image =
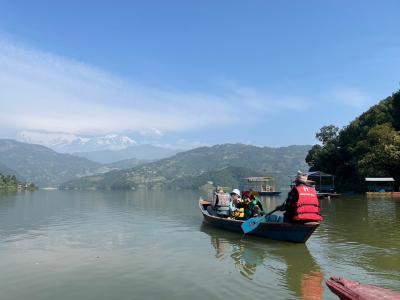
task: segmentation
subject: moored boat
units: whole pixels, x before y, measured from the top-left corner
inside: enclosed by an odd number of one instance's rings
[[[255,195],[266,196],[276,196],[281,194],[281,191],[278,191],[276,187],[275,180],[273,177],[269,176],[265,177],[251,177],[245,178],[246,183],[245,188],[245,190],[250,191]]]
[[[400,300],[400,292],[393,291],[388,289],[366,284],[359,283],[359,282],[339,277],[332,277],[326,281],[326,284],[332,292],[336,294],[341,300],[379,300],[383,299],[390,300]]]
[[[297,224],[282,222],[262,222],[259,226],[248,234],[274,240],[293,242],[300,243],[305,243],[319,225],[319,222],[310,222],[303,224]],[[199,206],[204,218],[205,222],[216,227],[234,232],[243,233],[241,226],[245,221],[218,217],[210,214],[207,210],[207,208],[210,204],[210,202],[203,200],[199,200]]]

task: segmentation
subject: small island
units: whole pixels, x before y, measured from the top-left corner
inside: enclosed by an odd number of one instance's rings
[[[17,179],[15,175],[6,175],[0,174],[0,190],[13,191],[32,191],[37,190],[37,185],[36,187],[34,183],[28,182],[22,182]]]

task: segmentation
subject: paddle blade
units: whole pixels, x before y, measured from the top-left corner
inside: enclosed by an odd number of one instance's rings
[[[241,226],[242,229],[244,233],[247,233],[257,228],[261,222],[264,218],[265,217],[254,217],[245,221]]]

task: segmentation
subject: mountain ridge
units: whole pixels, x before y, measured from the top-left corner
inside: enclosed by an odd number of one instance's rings
[[[88,159],[99,163],[108,164],[114,163],[122,160],[131,159],[135,158],[141,160],[156,160],[165,158],[173,155],[181,151],[181,150],[167,148],[155,146],[150,144],[138,144],[118,150],[108,150],[110,149],[96,151],[84,152],[76,152],[70,154],[80,157],[84,157]]]
[[[93,171],[101,165],[83,158],[76,157],[69,154],[59,153],[51,149],[41,145],[20,142],[10,139],[0,139],[0,163],[19,174],[26,180],[32,182],[41,187],[45,187],[49,186],[54,187],[59,185],[64,181],[80,176],[92,174]]]
[[[33,144],[42,145],[61,153],[86,152],[104,150],[121,150],[138,143],[126,135],[116,134],[109,134],[102,136],[86,137],[68,133],[46,132],[24,130],[19,133],[17,139],[18,141]]]
[[[285,181],[289,183],[288,175],[295,173],[299,169],[306,169],[305,157],[311,146],[307,145],[296,145],[284,147],[259,147],[251,145],[237,144],[222,144],[209,147],[205,146],[178,153],[171,157],[163,159],[126,170],[114,171],[99,175],[85,177],[62,184],[62,188],[95,189],[118,189],[155,188],[180,188],[172,183],[179,178],[194,177],[200,176],[204,173],[208,172],[221,170],[229,167],[239,167],[250,169],[255,173],[275,176],[280,183],[285,184]]]

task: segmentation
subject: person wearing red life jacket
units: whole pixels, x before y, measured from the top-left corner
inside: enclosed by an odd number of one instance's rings
[[[284,216],[284,221],[294,223],[319,222],[323,220],[323,219],[320,213],[320,206],[316,191],[314,187],[310,185],[307,179],[307,175],[298,170],[298,172],[295,181],[295,185],[289,193],[287,199],[282,205],[278,207],[281,211],[285,211]]]

